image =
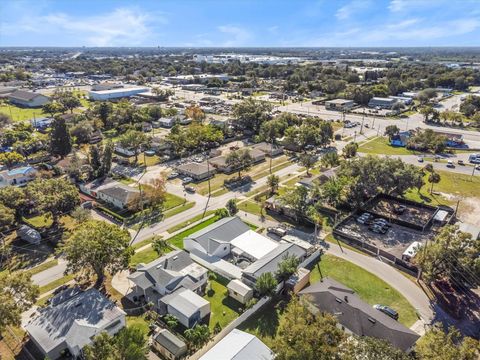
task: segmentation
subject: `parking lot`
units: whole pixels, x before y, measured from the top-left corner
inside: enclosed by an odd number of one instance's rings
[[[403,253],[413,241],[417,241],[423,244],[431,237],[431,233],[427,232],[423,233],[400,225],[389,223],[390,226],[385,234],[377,233],[369,230],[369,224],[361,224],[357,222],[356,218],[351,218],[340,227],[337,229],[358,240],[377,247],[388,252],[401,259]]]
[[[435,210],[409,204],[408,207],[399,201],[380,199],[371,206],[370,211],[388,219],[395,219],[403,221],[422,227],[426,225],[434,214]]]

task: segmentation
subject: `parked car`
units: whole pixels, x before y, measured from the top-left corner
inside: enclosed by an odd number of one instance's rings
[[[406,206],[404,205],[400,205],[394,208],[394,212],[397,214],[403,214],[406,210]]]
[[[267,232],[272,233],[280,237],[287,235],[287,230],[280,227],[268,227],[267,230]]]
[[[171,172],[167,177],[168,180],[175,179],[177,177],[178,177],[179,174],[176,172]]]
[[[183,185],[191,183],[193,180],[194,179],[190,177],[187,177],[183,178],[182,184],[185,184]]]
[[[373,224],[377,224],[385,226],[390,227],[390,225],[386,219],[380,218],[378,218],[373,221]]]
[[[363,213],[362,215],[357,218],[357,222],[361,224],[365,224],[369,221],[372,216],[371,214],[367,213]]]
[[[196,191],[195,187],[191,186],[185,186],[185,190],[190,193],[195,193]]]
[[[376,310],[380,311],[389,316],[395,320],[398,320],[399,316],[399,314],[393,309],[387,306],[378,304],[376,304],[373,306]]]
[[[458,162],[458,165],[465,165],[464,161],[462,160],[458,160],[457,164]]]
[[[417,158],[418,162],[423,162],[424,161],[423,157],[419,156]]]

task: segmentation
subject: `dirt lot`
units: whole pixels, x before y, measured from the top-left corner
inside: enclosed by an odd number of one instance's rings
[[[364,225],[357,223],[355,219],[351,219],[342,226],[339,230],[348,234],[358,239],[388,252],[400,258],[408,246],[414,241],[418,241],[421,243],[425,243],[427,239],[431,237],[431,233],[427,232],[422,234],[422,233],[399,225],[393,224],[386,234],[378,234],[373,232],[368,229],[368,225]]]
[[[399,214],[395,213],[395,209],[404,204],[398,201],[392,200],[381,199],[371,207],[370,211],[381,215],[386,218],[393,218],[423,227],[429,220],[434,214],[434,210],[431,210],[411,205],[406,205],[406,209],[403,214]]]

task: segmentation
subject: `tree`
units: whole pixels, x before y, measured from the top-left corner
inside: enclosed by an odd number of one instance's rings
[[[273,119],[275,120],[270,120],[263,123],[260,128],[260,138],[267,142],[271,144],[271,152],[273,152],[273,148],[276,142],[276,138],[285,130],[286,126],[285,122],[279,119]],[[270,174],[272,171],[272,161],[273,157],[270,153]]]
[[[431,100],[432,98],[436,97],[437,93],[435,89],[428,88],[423,90],[418,93],[417,97],[421,104],[424,104]]]
[[[153,241],[152,242],[152,247],[155,252],[160,256],[163,256],[169,249],[168,241],[167,240],[160,237],[155,237]]]
[[[300,164],[306,168],[306,172],[307,176],[310,176],[309,170],[314,166],[316,161],[316,157],[313,155],[306,153],[300,155],[299,160]]]
[[[33,208],[43,214],[47,213],[51,213],[53,218],[53,223],[57,224],[59,215],[71,211],[80,204],[80,200],[77,188],[70,182],[66,179],[55,179],[36,179],[28,184],[25,189],[26,196]]]
[[[84,347],[83,354],[86,360],[147,360],[148,348],[147,339],[144,330],[137,326],[129,326],[122,329],[113,337],[106,332],[102,332],[94,338],[92,344]]]
[[[11,124],[12,120],[11,119],[7,114],[1,113],[0,114],[0,128],[3,129],[7,127],[7,125]]]
[[[270,194],[274,194],[278,189],[280,180],[279,176],[275,175],[276,174],[272,174],[267,177],[267,185],[269,186],[270,190]]]
[[[77,144],[85,144],[89,142],[94,131],[92,124],[88,121],[80,121],[80,122],[71,128],[70,131],[71,136],[74,137]]]
[[[313,305],[309,304],[305,296],[300,299],[293,295],[280,321],[273,349],[276,355],[275,359],[280,360],[327,360],[337,358],[340,345],[344,339],[344,333],[337,325],[335,318],[330,314],[318,312],[315,316],[310,309]]]
[[[365,336],[360,337],[356,336],[349,337],[343,342],[339,353],[342,360],[411,360],[413,359],[401,350],[396,348],[386,341],[381,339]]]
[[[435,114],[436,110],[431,106],[425,106],[420,109],[420,113],[424,116],[424,122],[428,122],[430,120],[430,116],[432,116]]]
[[[59,155],[62,159],[71,152],[72,147],[70,134],[63,118],[58,117],[53,120],[52,125],[52,129],[50,135],[50,152],[54,155]]]
[[[253,159],[248,149],[240,149],[231,152],[228,154],[225,161],[227,166],[238,171],[238,178],[241,179],[241,171],[249,169],[253,161]]]
[[[15,217],[19,220],[24,209],[27,204],[27,199],[25,193],[25,189],[13,186],[7,186],[0,189],[0,204],[15,210]]]
[[[0,203],[0,231],[1,231],[11,226],[15,223],[15,210]]]
[[[269,296],[273,296],[278,283],[273,274],[269,272],[265,272],[258,277],[256,282],[255,285],[255,289],[258,293],[260,297]]]
[[[220,208],[215,211],[215,217],[219,218],[220,219],[224,218],[229,216],[229,213],[227,209],[225,208]]]
[[[234,216],[238,211],[238,207],[235,199],[229,199],[226,204],[226,208],[230,216]]]
[[[148,138],[143,132],[135,130],[129,130],[121,136],[118,141],[121,147],[134,151],[135,155],[135,163],[139,162],[138,161],[138,155],[140,148],[148,143]]]
[[[75,221],[79,224],[83,223],[91,219],[92,215],[91,216],[91,211],[88,209],[83,208],[79,206],[80,207],[75,208],[70,215]]]
[[[110,125],[108,121],[113,111],[113,105],[109,102],[102,102],[95,106],[94,111],[98,116],[105,126],[108,128],[111,127],[108,125]]]
[[[414,260],[422,270],[422,276],[429,282],[446,278],[457,285],[467,283],[474,285],[477,284],[480,277],[480,243],[472,238],[470,234],[459,231],[458,225],[450,225],[442,228],[441,232],[431,241],[424,247],[419,250]]]
[[[7,169],[11,169],[11,167],[21,162],[25,159],[22,155],[14,151],[10,152],[8,152],[0,153],[0,164],[6,165]]]
[[[118,226],[101,221],[94,220],[90,220],[78,226],[72,234],[60,247],[59,252],[64,253],[67,261],[67,266],[66,273],[72,273],[83,272],[87,275],[94,273],[97,277],[97,281],[96,286],[100,286],[103,282],[106,270],[112,274],[128,268],[129,260],[134,253],[133,249],[129,246],[130,236],[127,230],[122,230]]]
[[[42,108],[42,112],[50,114],[51,117],[53,118],[57,114],[64,112],[64,107],[60,104],[57,102],[53,101],[53,102],[46,103]]]
[[[168,328],[173,329],[177,326],[179,322],[177,318],[174,315],[168,314],[166,315],[165,315],[163,319],[166,324]]]
[[[184,335],[186,339],[193,349],[197,349],[202,347],[206,343],[209,341],[211,336],[209,328],[207,325],[201,325],[197,324],[192,328],[185,330]]]
[[[242,130],[250,130],[257,134],[259,133],[260,127],[263,122],[267,121],[270,117],[270,113],[272,109],[272,105],[268,102],[264,101],[257,101],[251,98],[250,98],[240,103],[234,105],[233,112],[236,121],[234,125],[238,128]]]
[[[324,219],[324,218],[315,205],[312,205],[308,207],[307,211],[307,215],[309,219],[313,222],[315,227],[314,232],[315,240],[319,239],[318,238],[318,231],[319,227],[321,229]]]
[[[96,145],[93,145],[89,147],[89,163],[92,169],[93,175],[92,173],[94,179],[100,177],[100,173],[102,168],[102,153],[100,148]]]
[[[59,98],[58,101],[63,105],[64,109],[69,110],[73,115],[73,110],[78,107],[81,106],[81,103],[78,97],[77,97],[71,93],[66,93]]]
[[[307,188],[303,186],[298,186],[289,189],[279,198],[280,202],[286,206],[290,207],[295,212],[295,216],[298,221],[298,216],[305,216],[308,203],[309,193]]]
[[[438,323],[437,325],[428,330],[424,336],[418,340],[415,349],[417,356],[420,360],[434,360],[439,359],[439,355],[442,360],[477,360],[480,356],[480,343],[475,339],[468,337],[462,337],[458,330],[453,327],[450,328],[446,334]]]
[[[332,167],[338,166],[340,162],[339,157],[337,152],[327,152],[326,154],[322,156],[321,160],[321,164],[327,168]]]
[[[19,326],[21,321],[21,314],[32,306],[35,302],[39,293],[39,288],[32,283],[30,276],[27,272],[17,272],[14,274],[4,272],[0,274],[0,334],[4,331],[7,326]]]
[[[299,264],[299,259],[294,255],[290,255],[287,253],[278,264],[276,273],[275,274],[277,278],[280,282],[288,280],[296,271]]]
[[[113,143],[110,141],[108,141],[104,148],[102,162],[102,166],[100,170],[99,175],[102,177],[108,175],[111,169],[114,147]]]
[[[399,134],[400,130],[397,125],[388,125],[385,129],[385,135],[388,136],[389,140],[393,139],[391,138]]]
[[[202,122],[205,120],[206,116],[203,110],[198,106],[189,106],[185,111],[185,115],[189,118],[193,120],[201,123]]]
[[[433,191],[433,185],[439,183],[441,180],[441,175],[435,172],[431,172],[428,177],[428,182],[431,183],[431,187],[430,192],[432,195]]]
[[[354,142],[351,142],[346,145],[343,150],[343,155],[346,159],[355,157],[358,149],[358,144]]]

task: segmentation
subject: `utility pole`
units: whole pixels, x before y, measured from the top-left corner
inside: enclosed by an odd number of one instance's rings
[[[363,129],[365,117],[365,107],[363,110],[362,121],[361,125],[360,134],[363,134]]]
[[[356,140],[357,132],[355,129],[354,134],[354,141],[353,141],[355,144]]]
[[[476,166],[478,165],[474,164],[473,165],[472,175],[471,175],[473,179],[474,173],[475,175]]]

